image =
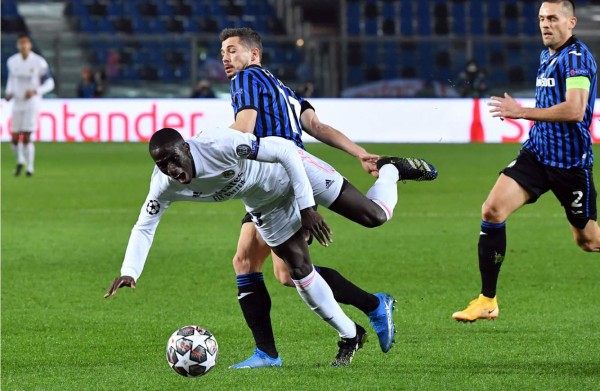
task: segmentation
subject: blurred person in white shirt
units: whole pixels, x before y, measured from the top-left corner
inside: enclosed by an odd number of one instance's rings
[[[35,149],[30,135],[37,130],[38,115],[43,95],[53,90],[55,85],[54,81],[50,74],[48,64],[45,59],[31,50],[32,46],[30,38],[26,35],[20,35],[17,40],[17,48],[19,52],[9,57],[7,61],[8,77],[5,99],[8,101],[13,100],[11,125],[12,141],[12,147],[17,159],[17,163],[14,175],[18,177],[25,165],[27,176],[32,176],[34,171]]]

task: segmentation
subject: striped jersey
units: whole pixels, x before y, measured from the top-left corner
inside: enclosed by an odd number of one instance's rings
[[[235,116],[241,111],[247,109],[253,109],[257,111],[257,118],[254,133],[259,138],[271,136],[276,136],[291,140],[300,148],[304,148],[301,137],[302,131],[300,118],[302,102],[305,101],[267,70],[257,65],[252,65],[239,72],[231,79],[230,86],[231,97]]]
[[[596,97],[597,81],[597,65],[591,53],[585,44],[573,36],[552,55],[547,48],[540,54],[540,67],[538,71],[536,82],[536,108],[547,108],[561,103],[566,100],[566,80],[571,77],[581,76],[586,77],[590,80],[590,87],[587,105],[584,117],[581,122],[557,122],[535,121],[523,146],[535,154],[540,162],[546,165],[561,168],[579,167],[584,168],[592,166],[593,162],[593,156],[590,129]]]

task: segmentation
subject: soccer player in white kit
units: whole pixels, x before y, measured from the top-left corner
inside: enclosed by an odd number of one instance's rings
[[[17,41],[18,52],[7,59],[8,77],[5,96],[6,101],[13,100],[11,125],[12,141],[12,147],[17,159],[17,163],[14,175],[18,176],[26,165],[26,176],[33,176],[34,170],[35,150],[31,134],[36,131],[39,111],[43,95],[53,90],[55,85],[54,81],[49,72],[49,67],[45,59],[31,50],[32,46],[30,38],[26,35],[20,35]]]
[[[171,203],[176,201],[217,202],[240,198],[253,219],[261,236],[278,257],[283,259],[301,297],[314,313],[338,331],[343,341],[352,341],[354,352],[360,348],[366,338],[366,331],[346,315],[336,301],[331,289],[312,265],[305,237],[305,230],[309,231],[322,246],[331,241],[331,232],[322,218],[313,208],[315,204],[313,192],[300,155],[303,151],[292,142],[281,138],[267,138],[258,140],[253,134],[239,132],[232,129],[202,132],[186,142],[176,130],[164,127],[153,135],[149,145],[150,153],[156,164],[151,180],[150,189],[131,234],[121,269],[121,275],[115,279],[104,297],[108,298],[124,286],[134,288],[137,280],[141,274],[160,218]],[[344,365],[350,365],[349,359]]]

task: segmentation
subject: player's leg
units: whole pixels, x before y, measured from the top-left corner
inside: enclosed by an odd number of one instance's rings
[[[571,229],[573,233],[574,240],[581,249],[587,252],[600,252],[600,228],[596,220],[592,220],[590,219],[583,228],[579,228],[570,224]]]
[[[367,227],[374,227],[385,223],[388,219],[381,202],[371,200],[361,193],[333,168],[325,162],[303,150],[302,156],[305,169],[312,186],[316,202],[321,205],[355,222]],[[395,328],[393,317],[393,312],[395,300],[391,295],[384,293],[371,294],[363,290],[345,278],[337,271],[329,268],[317,267],[318,271],[332,289],[335,299],[340,303],[352,305],[367,314],[372,325],[377,334],[382,352],[388,352],[394,344]],[[386,199],[392,210],[397,200],[397,189],[398,171],[393,165],[388,165],[380,171],[380,176],[374,187],[379,189],[377,200]],[[283,278],[279,280],[286,283],[283,271],[279,270],[275,273]]]
[[[233,264],[236,275],[238,290],[238,301],[247,324],[253,335],[256,346],[254,354],[248,359],[231,366],[232,369],[282,366],[275,344],[270,315],[271,301],[269,294],[263,279],[262,268],[265,261],[271,251],[257,231],[254,223],[245,221],[242,226],[235,256],[233,260]]]
[[[385,215],[385,221],[379,217],[376,221],[377,226],[392,218],[394,209],[398,199],[397,181],[402,180],[429,181],[437,178],[437,170],[429,163],[422,159],[414,158],[386,157],[378,160],[377,164],[378,172],[378,178],[374,184],[367,192],[366,198],[379,207]],[[352,187],[345,190],[352,191],[351,196],[356,199],[358,191]],[[371,206],[364,200],[361,204],[367,212]],[[343,202],[348,209],[350,203]],[[356,200],[350,200],[347,202],[356,202]]]
[[[431,180],[437,178],[437,172],[433,166],[422,159],[390,158],[383,158],[378,161],[379,177],[365,196],[346,180],[332,167],[325,162],[305,151],[302,151],[302,158],[306,172],[313,188],[315,199],[317,203],[353,221],[366,227],[376,227],[381,225],[391,218],[398,199],[397,183],[400,178],[410,180]]]
[[[363,290],[347,279],[335,269],[314,265],[315,270],[319,273],[331,289],[337,302],[342,304],[351,305],[365,313],[368,317],[376,332],[383,352],[387,353],[393,346],[395,334],[395,327],[393,319],[393,312],[396,301],[391,295],[384,293],[380,293],[372,294]],[[272,256],[273,261],[274,273],[279,282],[284,285],[293,287],[295,286],[291,277],[283,260],[273,253]]]
[[[568,170],[555,168],[548,168],[549,174],[552,185],[552,191],[564,207],[565,213],[570,225],[575,243],[583,250],[587,252],[600,252],[600,229],[597,223],[597,207],[596,203],[597,195],[593,179],[593,173],[591,168],[586,169],[576,168],[572,168]]]
[[[366,314],[370,313],[378,307],[379,301],[377,297],[363,290],[345,278],[336,270],[322,266],[313,265],[315,269],[327,283],[331,288],[337,302],[342,304],[351,305],[361,310]],[[284,285],[295,287],[292,279],[283,260],[275,254],[272,254],[274,273],[279,282]]]
[[[26,175],[30,177],[33,175],[34,171],[35,152],[35,148],[33,140],[31,140],[31,136],[32,132],[23,132],[23,142],[24,158],[26,165]]]
[[[506,234],[505,221],[511,214],[530,200],[532,196],[514,179],[502,173],[492,189],[482,207],[482,218],[478,246],[478,254],[482,288],[479,297],[469,303],[469,305],[465,310],[456,312],[452,315],[454,319],[461,321],[474,321],[478,319],[495,319],[499,313],[496,297],[497,281],[506,251]]]
[[[393,210],[397,202],[397,180],[386,181],[384,175],[379,177],[375,184],[370,191],[377,188],[376,192],[369,193],[365,196],[349,182],[345,180],[341,191],[333,203],[326,208],[342,216],[363,226],[370,228],[376,227],[382,225],[392,216]],[[386,197],[381,194],[383,189],[385,189]]]
[[[372,294],[363,290],[347,279],[335,269],[314,265],[315,269],[330,287],[337,302],[342,304],[351,305],[360,310],[367,315],[377,335],[382,350],[385,354],[393,347],[396,330],[393,318],[393,313],[396,301],[391,295],[384,293],[380,293]],[[294,284],[283,261],[276,255],[272,253],[272,257],[274,264],[275,274],[280,282],[285,285]]]
[[[21,141],[21,131],[23,124],[23,111],[13,111],[12,115],[11,132],[11,146],[14,154],[16,158],[16,167],[14,173],[15,176],[19,176],[23,168],[25,161],[23,146],[23,144]]]
[[[338,353],[332,365],[337,366],[344,366],[349,365],[356,351],[361,348],[366,339],[366,331],[360,326],[354,323],[343,311],[335,299],[331,288],[314,268],[310,259],[308,247],[301,229],[283,243],[272,247],[274,253],[284,261],[300,296],[313,312],[337,331],[341,338]]]

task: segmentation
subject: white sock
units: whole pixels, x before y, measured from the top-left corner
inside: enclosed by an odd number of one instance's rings
[[[35,144],[31,141],[25,145],[25,161],[27,162],[27,166],[26,171],[32,173],[34,172],[35,149],[34,145]]]
[[[11,144],[12,149],[17,159],[17,164],[24,164],[25,161],[23,149],[23,145],[21,141],[19,141],[16,145],[12,143]]]
[[[335,300],[330,287],[320,275],[313,269],[309,275],[299,280],[293,280],[299,293],[303,300],[311,309],[314,313],[338,331],[341,338],[354,338],[356,335],[356,328],[355,324],[343,311],[339,305]]]
[[[392,164],[387,164],[382,166],[379,172],[379,176],[377,180],[367,193],[366,196],[381,207],[384,211],[387,217],[387,221],[391,219],[393,215],[393,211],[398,201],[398,192],[397,183],[399,179],[398,170]]]

